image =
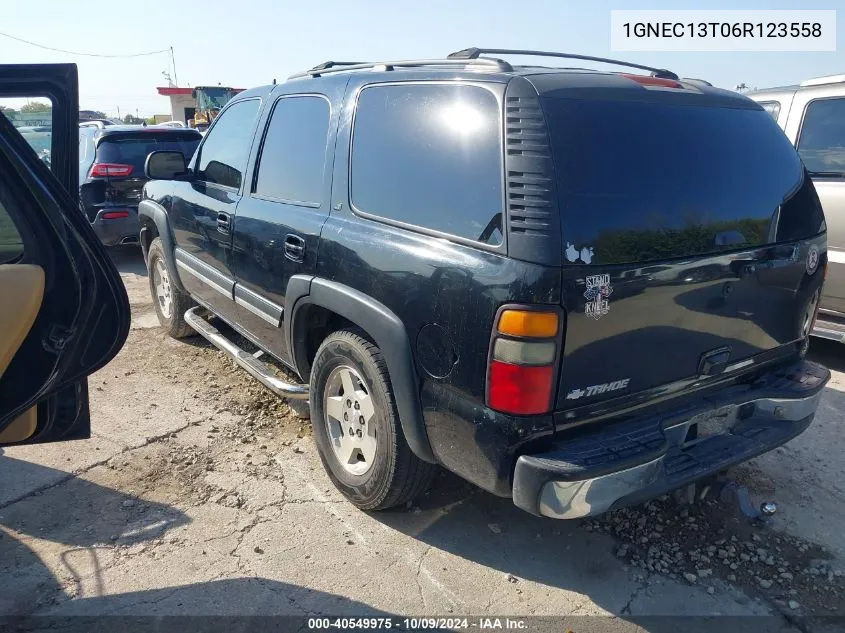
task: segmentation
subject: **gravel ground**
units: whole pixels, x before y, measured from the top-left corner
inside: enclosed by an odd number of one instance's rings
[[[715,498],[687,506],[670,497],[577,523],[538,519],[445,473],[417,506],[373,515],[357,511],[335,492],[321,468],[306,422],[201,339],[172,341],[157,329],[142,263],[131,251],[116,255],[133,308],[133,330],[119,357],[89,380],[94,438],[62,445],[8,449],[0,460],[0,614],[234,614],[321,613],[615,615],[621,620],[644,615],[776,615],[771,630],[826,630],[824,621],[812,628],[801,616],[845,615],[843,545],[839,526],[845,518],[845,496],[839,482],[843,459],[838,431],[841,418],[843,374],[837,371],[816,422],[805,434],[779,451],[738,469],[737,476],[748,482],[757,499],[774,497],[782,507],[771,527],[752,526]],[[836,365],[838,346],[813,351]]]

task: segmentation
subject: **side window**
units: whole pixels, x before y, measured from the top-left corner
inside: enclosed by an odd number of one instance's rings
[[[355,210],[383,218],[417,226],[492,245],[502,243],[503,183],[501,120],[497,98],[486,89],[477,86],[428,84],[406,84],[402,85],[376,85],[364,88],[359,96],[354,122],[350,176],[350,194]]]
[[[0,202],[0,265],[15,262],[22,256],[24,251],[21,237],[12,219],[1,201]]]
[[[771,101],[767,102],[761,102],[759,103],[766,112],[776,121],[777,121],[779,115],[780,107],[780,103],[776,101]]]
[[[280,98],[274,107],[262,148],[254,193],[259,197],[308,206],[319,207],[322,197],[327,138],[329,129],[330,105],[326,99],[314,96],[293,96]]]
[[[813,101],[806,108],[797,148],[806,167],[812,173],[845,175],[845,98],[830,98]]]
[[[209,132],[200,150],[197,174],[197,179],[237,189],[240,187],[248,158],[256,116],[261,102],[255,98],[234,104],[222,113]]]

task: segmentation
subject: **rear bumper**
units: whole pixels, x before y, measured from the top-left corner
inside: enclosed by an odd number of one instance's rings
[[[140,224],[136,207],[117,206],[100,208],[91,224],[92,227],[102,243],[107,246],[114,246],[124,244],[139,244]],[[120,218],[110,218],[102,217],[106,214],[116,212],[127,212],[129,216]]]
[[[515,505],[534,514],[562,519],[590,516],[645,501],[771,450],[800,434],[811,422],[830,374],[826,368],[806,360],[791,366],[774,370],[751,385],[738,385],[708,398],[704,404],[650,418],[606,425],[602,429],[559,441],[554,449],[541,454],[519,456],[514,473],[513,498]],[[693,426],[698,433],[698,439],[690,439]]]

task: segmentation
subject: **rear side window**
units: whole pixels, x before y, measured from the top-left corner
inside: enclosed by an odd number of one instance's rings
[[[315,96],[282,97],[274,107],[263,145],[254,193],[259,197],[295,204],[318,207],[321,200],[329,122],[330,106],[326,99]]]
[[[603,264],[637,262],[695,255],[759,246],[770,242],[803,239],[823,230],[823,217],[812,183],[806,178],[796,152],[769,114],[760,110],[624,101],[547,99],[542,103],[549,124],[558,185],[566,262]]]
[[[768,102],[759,102],[763,109],[777,122],[780,110],[780,103],[776,101],[770,101]]]
[[[831,98],[811,102],[807,107],[797,147],[803,161],[809,171],[820,175],[845,176],[845,98]]]
[[[482,87],[462,85],[404,84],[366,87],[360,94],[354,121],[350,181],[351,200],[356,210],[389,220],[416,226],[495,246],[502,242],[503,185],[501,126],[498,101],[492,93]]]
[[[143,177],[146,158],[153,151],[181,151],[188,162],[191,158],[202,137],[197,134],[186,134],[139,131],[128,135],[108,135],[101,138],[96,148],[96,162],[101,163],[132,165],[132,176]],[[80,159],[82,159],[82,148],[80,144]]]
[[[260,102],[256,98],[233,104],[220,114],[207,134],[200,152],[197,176],[200,180],[233,188],[239,189],[241,184],[247,161]]]

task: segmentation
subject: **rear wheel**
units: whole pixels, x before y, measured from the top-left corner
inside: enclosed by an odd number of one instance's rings
[[[159,322],[172,338],[183,338],[196,333],[184,320],[184,315],[186,311],[195,305],[191,298],[172,283],[172,273],[167,264],[160,238],[155,238],[150,245],[147,259],[148,277],[153,301]]]
[[[421,460],[411,451],[403,434],[390,385],[386,365],[379,348],[356,331],[338,331],[328,336],[318,349],[311,371],[311,416],[315,439],[322,462],[334,485],[356,506],[365,510],[382,510],[407,503],[427,489],[437,471],[437,467]]]

